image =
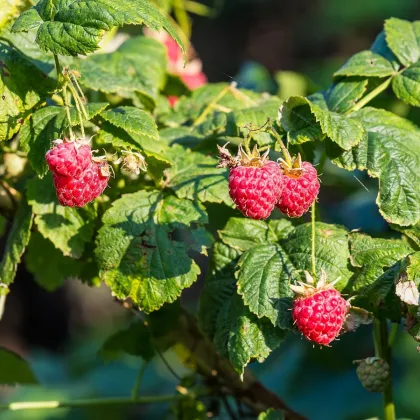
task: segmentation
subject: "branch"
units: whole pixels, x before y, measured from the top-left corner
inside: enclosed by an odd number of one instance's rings
[[[286,403],[281,400],[279,396],[265,388],[265,386],[257,380],[249,370],[245,370],[243,381],[227,359],[223,358],[217,353],[212,344],[202,333],[198,327],[196,318],[190,314],[185,310],[181,310],[178,322],[178,328],[171,332],[173,340],[178,344],[173,349],[179,356],[182,362],[189,368],[193,367],[196,371],[206,379],[208,383],[219,388],[223,393],[233,395],[237,400],[242,402],[250,408],[257,414],[271,408],[282,410],[284,412],[286,420],[305,420],[305,418],[288,407]],[[184,357],[187,353],[188,357]]]

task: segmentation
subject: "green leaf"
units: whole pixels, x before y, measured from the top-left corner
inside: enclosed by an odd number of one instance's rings
[[[267,223],[263,221],[249,219],[247,218],[230,218],[224,229],[218,232],[219,236],[223,243],[236,250],[243,252],[253,247],[258,244],[275,243],[279,239],[279,234],[288,235],[293,229],[291,222],[284,219],[276,220],[272,220]]]
[[[404,234],[405,235],[420,249],[420,223],[417,224],[412,226],[410,226],[404,227],[396,225],[391,225],[392,228]]]
[[[210,272],[206,279],[203,290],[200,296],[198,316],[200,329],[212,340],[213,340],[217,327],[217,320],[222,307],[236,292],[237,287],[234,273],[235,261],[241,253],[220,242],[216,242],[212,252],[212,256]]]
[[[387,42],[391,50],[404,66],[408,66],[420,60],[420,21],[411,22],[395,18],[386,19],[384,28]]]
[[[392,81],[392,87],[396,96],[408,104],[414,106],[420,106],[420,62],[414,64],[410,67],[405,69],[402,73],[398,74]]]
[[[216,348],[222,355],[227,357],[236,371],[243,376],[245,366],[253,359],[257,359],[260,363],[264,361],[273,350],[279,346],[284,338],[285,332],[273,326],[267,319],[258,319],[255,315],[251,314],[238,295],[234,294],[231,298],[225,301],[219,313],[217,321],[217,328],[215,333],[214,342]]]
[[[61,251],[65,256],[69,256],[73,258],[79,258],[82,254],[86,243],[91,241],[93,233],[93,223],[94,214],[84,209],[79,209],[62,206],[58,204],[53,183],[52,177],[49,175],[41,179],[33,179],[27,183],[27,193],[28,201],[32,208],[35,215],[35,223],[40,233],[47,239],[51,240],[55,247]]]
[[[257,130],[266,126],[269,121],[274,122],[278,116],[278,111],[281,101],[277,98],[271,97],[266,101],[262,102],[255,106],[231,112],[231,114],[238,129],[240,134],[245,137],[249,134],[260,146],[268,145],[274,142],[276,140],[273,136],[266,132]]]
[[[115,93],[125,98],[133,99],[138,95],[145,103],[153,107],[158,98],[159,91],[165,84],[165,73],[167,65],[167,56],[165,46],[153,39],[140,36],[126,41],[119,49],[111,54],[95,54],[86,59],[80,61],[80,69],[83,76],[80,80],[81,84],[93,90],[109,93]]]
[[[38,383],[31,369],[26,361],[20,356],[5,348],[0,348],[0,384],[5,385],[15,385],[19,384],[30,385],[34,385]]]
[[[48,291],[51,292],[62,286],[67,278],[74,277],[78,277],[81,271],[81,262],[75,263],[74,259],[64,256],[61,251],[54,247],[51,241],[46,239],[38,232],[34,232],[29,243],[25,257],[26,266],[29,272],[33,274],[36,281],[39,285]]]
[[[232,207],[232,201],[228,193],[227,170],[218,168],[218,159],[198,153],[186,150],[180,146],[174,145],[165,155],[172,163],[172,167],[165,171],[165,185],[173,190],[179,198],[186,198],[203,202],[207,202],[224,203]]]
[[[389,47],[386,38],[385,32],[381,31],[376,38],[370,49],[374,53],[378,54],[382,56],[390,62],[391,62],[395,70],[399,69],[400,65],[397,59]]]
[[[302,135],[307,141],[316,139],[319,135],[319,127],[323,133],[345,150],[348,150],[359,143],[364,134],[363,127],[358,120],[341,115],[323,108],[319,105],[312,102],[306,98],[296,96],[290,98],[280,107],[279,114],[280,123],[284,129],[288,132],[288,136],[292,143],[302,143]],[[316,121],[311,117],[308,118],[308,111],[314,116]],[[296,141],[297,137],[301,141]]]
[[[38,28],[43,22],[43,21],[37,10],[34,8],[30,8],[22,13],[12,26],[12,32],[22,32],[22,31],[26,32],[32,29]]]
[[[392,63],[381,55],[370,51],[363,51],[352,56],[339,70],[334,73],[334,77],[346,76],[381,77],[385,77],[390,76],[396,73],[396,71]]]
[[[420,219],[420,175],[418,169],[420,165],[420,130],[409,121],[383,110],[368,107],[351,115],[362,123],[367,133],[357,148],[347,152],[336,150],[330,150],[329,154],[335,164],[349,170],[357,169],[362,170],[367,169],[369,175],[379,179],[379,194],[377,200],[380,212],[388,222],[404,226],[416,224]]]
[[[32,208],[22,199],[17,212],[14,218],[12,226],[9,235],[8,235],[2,259],[0,265],[0,283],[6,285],[10,285],[13,281],[16,274],[17,268],[22,256],[29,241],[33,219]]]
[[[417,288],[418,287],[420,283],[420,252],[415,252],[407,257],[407,265],[406,269],[407,279],[416,283]]]
[[[271,408],[265,412],[260,413],[258,417],[258,420],[284,420],[284,416],[282,412],[277,410],[271,409]]]
[[[284,311],[279,311],[279,307],[288,306],[289,302],[288,298],[294,295],[288,285],[295,280],[300,280],[303,270],[311,271],[311,252],[312,248],[311,237],[311,224],[305,224],[297,227],[277,243],[254,246],[244,253],[239,260],[237,273],[238,283],[238,291],[251,311],[259,317],[268,317],[274,325],[286,325],[283,319]],[[322,269],[326,272],[329,280],[333,281],[340,277],[341,279],[337,286],[340,289],[346,285],[352,274],[347,268],[349,256],[347,241],[347,231],[340,227],[317,222],[315,234],[315,256],[317,275],[320,276]]]
[[[22,54],[10,47],[0,43],[0,141],[7,140],[11,138],[18,130],[31,109],[40,104],[55,88],[55,82],[47,76],[34,65]]]
[[[143,322],[138,321],[132,323],[129,327],[114,334],[105,341],[99,352],[102,357],[106,360],[114,360],[119,358],[122,352],[127,354],[140,357],[147,362],[154,358],[155,352],[148,329]]]
[[[158,141],[160,139],[156,124],[152,116],[146,111],[129,106],[115,108],[102,112],[101,115],[103,118],[117,127],[121,128],[131,134],[131,133],[147,137],[154,141]]]
[[[60,138],[63,119],[63,108],[56,106],[48,106],[37,110],[25,124],[21,130],[20,137],[22,146],[28,154],[28,159],[32,167],[39,176],[44,176],[47,172],[48,168],[45,159],[45,155],[51,147],[53,140]]]
[[[333,85],[328,91],[326,95],[326,101],[329,109],[334,112],[341,113],[345,113],[351,109],[364,94],[367,88],[368,80],[366,79],[358,80],[350,79],[345,79]]]
[[[140,191],[133,194],[128,194],[113,203],[112,207],[104,214],[103,221],[104,225],[99,232],[96,254],[101,276],[119,299],[131,298],[133,302],[146,312],[154,311],[167,302],[174,302],[185,287],[189,287],[197,278],[200,270],[196,263],[188,257],[188,245],[172,239],[172,231],[187,228],[192,223],[202,224],[207,222],[207,215],[200,204],[170,196],[166,196],[154,191]]]
[[[356,296],[354,304],[373,312],[378,316],[386,316],[394,320],[399,320],[401,313],[401,304],[399,299],[395,294],[395,278],[399,271],[399,267],[397,263],[408,255],[413,252],[409,245],[400,240],[391,240],[376,238],[372,238],[365,234],[353,233],[351,237],[350,245],[351,261],[352,266],[358,269],[347,290]]]
[[[203,112],[210,103],[217,104],[218,107],[222,107],[231,111],[240,110],[245,108],[257,106],[261,96],[253,92],[242,89],[232,90],[227,83],[217,83],[213,84],[207,84],[193,91],[190,97],[184,97],[176,104],[175,108],[177,121],[177,125],[181,124],[186,121],[195,121]]]
[[[282,298],[287,298],[293,296],[293,293],[289,286],[289,282],[295,269],[281,246],[277,244],[263,245],[254,247],[243,254],[238,264],[238,293],[242,295],[244,302],[249,308],[252,313],[256,314],[259,318],[264,317],[269,318],[273,325],[278,325],[278,306]]]
[[[36,41],[43,51],[50,51],[55,54],[74,56],[80,54],[85,54],[95,51],[98,47],[104,31],[109,31],[115,26],[122,26],[126,24],[144,24],[156,30],[166,30],[174,38],[181,48],[185,52],[182,42],[166,16],[162,15],[154,4],[146,0],[126,0],[122,3],[115,0],[77,1],[42,0],[33,8],[44,21],[38,28]],[[14,31],[25,31],[36,26],[39,20],[35,13],[29,11],[18,19],[13,27]]]

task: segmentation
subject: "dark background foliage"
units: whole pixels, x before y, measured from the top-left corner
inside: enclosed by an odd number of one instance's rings
[[[420,18],[420,2],[416,0],[226,0],[217,2],[217,16],[213,18],[194,17],[192,41],[202,60],[204,71],[211,82],[236,80],[243,86],[275,93],[278,89],[274,76],[282,69],[307,74],[313,90],[329,86],[331,74],[351,55],[368,47],[381,29],[385,18],[392,16],[413,20]],[[42,399],[129,395],[141,362],[135,358],[126,356],[108,364],[96,355],[104,339],[127,321],[127,314],[110,296],[105,288],[91,289],[69,279],[65,286],[51,294],[38,287],[31,275],[20,269],[8,299],[4,318],[0,325],[0,344],[15,350],[29,358],[39,379],[45,386],[43,394],[30,388],[16,392],[17,397],[31,399]],[[312,420],[330,419],[345,420],[370,418],[380,411],[381,397],[364,391],[357,380],[351,361],[373,354],[369,328],[361,328],[357,333],[347,334],[331,348],[313,349],[311,344],[292,336],[262,365],[255,363],[251,367],[267,386],[277,392],[294,408]],[[375,205],[377,182],[360,173],[348,173],[328,165],[324,169],[319,209],[323,221],[342,224],[351,229],[358,228],[378,236],[391,236]],[[395,377],[396,407],[400,417],[420,419],[420,403],[417,397],[420,381],[420,358],[414,341],[401,333],[397,339],[395,357]],[[46,419],[100,419],[171,418],[166,404],[134,409],[120,409],[47,413],[38,412],[27,418]],[[172,390],[177,381],[158,358],[147,369],[142,391],[149,394]],[[192,287],[181,296],[185,304],[194,310],[202,283],[202,278]],[[389,105],[394,111],[419,123],[419,114],[394,99]],[[187,373],[170,352],[165,356],[179,375]],[[2,419],[20,418],[12,413],[1,415]],[[218,215],[217,225],[223,226],[223,216]],[[222,409],[220,418],[226,417]],[[359,189],[361,182],[366,189]]]

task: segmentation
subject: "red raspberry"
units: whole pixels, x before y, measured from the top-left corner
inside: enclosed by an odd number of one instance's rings
[[[220,162],[219,167],[230,167],[229,182],[229,194],[238,209],[246,216],[256,220],[265,219],[270,215],[275,205],[279,198],[283,188],[283,177],[279,166],[277,163],[267,160],[268,151],[262,158],[256,149],[249,155],[244,152],[240,146],[237,158],[233,158],[226,148],[219,148],[220,154]]]
[[[333,286],[332,284],[326,284],[324,271],[321,279],[316,288],[310,285],[304,284],[300,286],[290,286],[298,294],[293,303],[292,316],[295,323],[300,332],[309,340],[322,345],[327,345],[333,341],[339,334],[344,323],[346,316],[349,304]],[[307,274],[308,279],[313,279]]]
[[[285,182],[285,186],[277,206],[282,212],[289,217],[300,217],[307,212],[319,193],[320,184],[318,178],[317,171],[310,162],[300,162],[300,157],[299,155],[295,162],[292,166],[283,161],[282,162],[283,171]]]
[[[64,206],[75,207],[82,207],[96,198],[103,192],[107,185],[110,176],[109,169],[109,165],[105,162],[91,162],[90,166],[83,171],[79,177],[70,177],[61,175],[57,173],[53,174],[54,183],[59,203]]]
[[[53,148],[46,153],[46,160],[50,170],[55,173],[62,175],[73,177],[79,177],[84,170],[89,167],[92,161],[92,155],[90,146],[86,144],[82,145],[72,141],[68,142],[64,142],[61,140],[56,140]]]

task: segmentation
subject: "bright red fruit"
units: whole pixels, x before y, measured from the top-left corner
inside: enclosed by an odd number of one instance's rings
[[[301,216],[307,212],[319,193],[320,186],[317,171],[310,162],[300,162],[300,156],[299,156],[292,165],[288,164],[283,160],[281,164],[283,169],[283,173],[285,181],[285,186],[277,206],[286,216],[296,218]]]
[[[90,166],[81,173],[79,177],[70,177],[61,175],[57,173],[53,174],[54,183],[59,203],[64,206],[75,207],[82,207],[96,198],[102,193],[108,184],[110,175],[109,170],[109,165],[105,162],[91,162]]]
[[[308,340],[325,346],[329,344],[339,335],[345,320],[349,304],[333,286],[332,284],[327,284],[325,280],[325,272],[322,276],[316,287],[303,283],[299,286],[290,286],[298,294],[293,303],[292,314],[293,319],[298,329]],[[307,278],[313,280],[308,273]]]
[[[268,152],[261,157],[256,149],[248,156],[240,146],[237,158],[232,158],[226,148],[219,148],[221,160],[219,167],[230,167],[229,182],[229,194],[236,206],[244,215],[253,219],[266,219],[271,213],[275,205],[279,198],[283,188],[283,177],[278,164],[267,159]]]
[[[92,155],[90,146],[86,144],[81,144],[71,141],[68,142],[60,140],[55,140],[55,147],[46,153],[46,159],[49,169],[53,172],[62,175],[73,177],[78,177],[85,169],[89,167],[92,161]]]

